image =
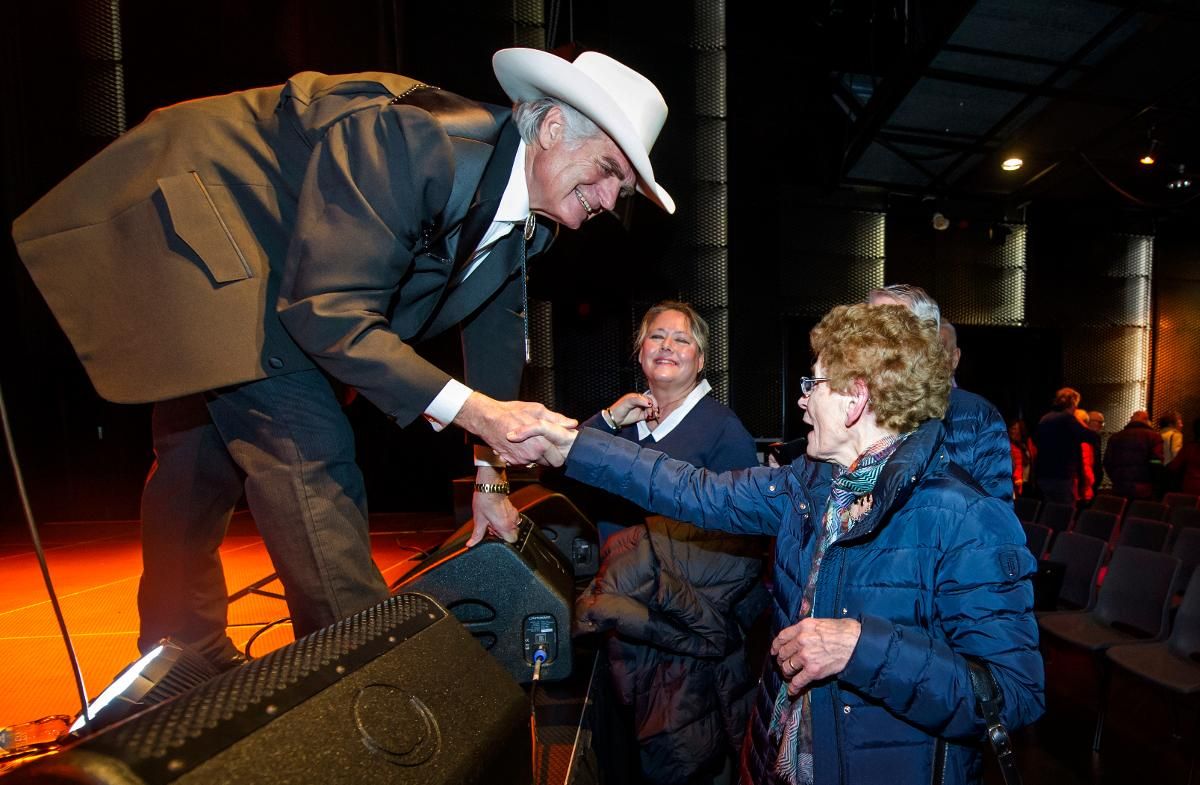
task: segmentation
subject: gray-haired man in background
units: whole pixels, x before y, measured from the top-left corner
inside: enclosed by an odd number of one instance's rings
[[[1012,460],[1004,421],[995,406],[982,397],[955,386],[951,390],[949,404],[943,423],[946,434],[945,444],[952,461],[963,467],[990,496],[1011,500],[1013,496]],[[892,304],[904,306],[921,319],[930,321],[941,329],[950,323],[943,322],[937,302],[921,287],[904,284],[895,284],[870,290],[866,301],[872,305]],[[956,367],[961,354],[957,346],[956,333],[951,325],[950,333],[955,339],[951,360]]]

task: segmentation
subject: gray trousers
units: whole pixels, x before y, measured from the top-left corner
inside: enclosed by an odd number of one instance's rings
[[[155,404],[152,429],[156,460],[147,479],[141,504],[143,571],[137,599],[140,618],[139,648],[144,652],[169,635],[218,660],[236,651],[226,633],[228,596],[218,551],[235,506],[243,493],[283,587],[297,639],[388,598],[387,586],[370,553],[364,483],[355,459],[353,432],[326,378],[312,369]]]

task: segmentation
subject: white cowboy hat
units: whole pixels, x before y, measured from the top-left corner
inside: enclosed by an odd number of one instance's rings
[[[667,105],[658,89],[645,77],[606,55],[590,51],[581,54],[572,62],[543,51],[525,48],[510,48],[497,51],[493,57],[493,67],[500,85],[514,102],[550,97],[560,99],[579,111],[607,133],[627,157],[638,175],[638,190],[669,213],[675,210],[674,199],[656,182],[648,155],[667,117]]]

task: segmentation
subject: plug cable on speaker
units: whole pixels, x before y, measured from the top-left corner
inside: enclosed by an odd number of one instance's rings
[[[548,659],[547,651],[543,648],[537,648],[533,654],[533,676],[530,691],[530,717],[531,739],[532,769],[534,782],[539,782],[539,746],[536,725],[536,695],[537,685],[540,680],[542,664]]]

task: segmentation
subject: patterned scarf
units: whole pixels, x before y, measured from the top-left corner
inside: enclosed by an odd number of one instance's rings
[[[881,439],[859,456],[849,469],[835,467],[831,493],[823,518],[823,528],[815,544],[810,572],[801,601],[800,618],[811,615],[819,571],[828,547],[850,529],[857,519],[851,519],[851,508],[859,499],[870,503],[869,497],[886,462],[909,434],[905,433]],[[813,752],[809,689],[794,699],[789,696],[786,681],[781,686],[775,702],[769,729],[769,737],[779,745],[774,768],[780,778],[789,785],[811,785],[813,781]]]

